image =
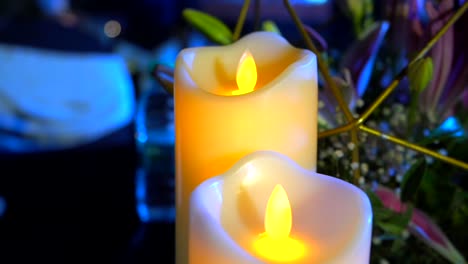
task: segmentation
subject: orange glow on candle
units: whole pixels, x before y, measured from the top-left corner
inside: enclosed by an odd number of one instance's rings
[[[266,232],[260,235],[259,239],[255,241],[254,247],[260,255],[272,261],[285,262],[294,260],[299,258],[305,254],[305,248],[303,244],[296,240],[289,237],[292,226],[292,215],[290,203],[287,195],[283,187],[279,184],[275,186],[275,187],[268,201],[266,210],[264,223]]]
[[[246,50],[243,54],[239,62],[236,75],[236,82],[239,89],[232,91],[232,95],[240,95],[252,92],[253,91],[257,81],[257,71],[255,62],[253,57],[249,50]]]

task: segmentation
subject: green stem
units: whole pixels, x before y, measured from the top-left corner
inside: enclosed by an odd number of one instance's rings
[[[250,0],[244,0],[244,4],[243,5],[237,22],[233,35],[233,41],[235,41],[239,39],[241,32],[245,22],[248,11],[250,4]]]
[[[359,129],[372,135],[397,144],[402,146],[424,154],[445,162],[455,166],[457,166],[465,170],[468,170],[468,164],[462,161],[452,158],[431,150],[409,142],[381,132],[365,126],[361,125]]]

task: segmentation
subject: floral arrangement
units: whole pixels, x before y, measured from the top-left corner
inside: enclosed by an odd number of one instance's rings
[[[289,0],[283,0],[284,4],[304,41],[304,47],[317,54],[321,78],[319,82],[319,151],[318,172],[335,176],[353,183],[366,191],[372,203],[374,215],[374,225],[371,256],[371,263],[465,263],[468,256],[468,246],[464,241],[468,234],[465,224],[468,220],[468,158],[466,154],[468,118],[465,114],[468,108],[468,38],[463,28],[468,23],[468,2],[451,0],[433,1],[385,1],[381,15],[375,10],[371,0],[344,0],[336,1],[340,10],[350,22],[353,33],[352,44],[344,50],[333,49],[317,31],[301,22]],[[251,3],[245,0],[236,25],[233,31],[219,19],[209,14],[193,9],[184,10],[183,15],[186,20],[215,44],[222,45],[230,44],[239,38]],[[153,72],[156,79],[171,94],[173,87],[173,69],[158,64]],[[273,21],[264,21],[259,28],[252,29],[282,33]],[[254,9],[255,20],[259,20],[261,11],[257,2]]]

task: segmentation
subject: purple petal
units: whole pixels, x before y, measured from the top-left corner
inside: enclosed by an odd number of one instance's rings
[[[440,73],[438,82],[436,83],[436,87],[434,93],[432,96],[432,103],[435,107],[438,103],[445,86],[450,73],[452,63],[454,46],[454,31],[452,26],[444,35],[440,41],[439,39],[439,43],[441,51],[440,56],[442,57],[440,67]],[[439,14],[442,14],[452,9],[453,5],[453,1],[448,0],[446,1],[442,1],[439,8],[440,8]],[[436,23],[432,29],[434,35],[443,25],[449,18],[447,18]]]
[[[453,27],[448,30],[434,46],[431,51],[431,56],[433,60],[434,70],[433,80],[421,95],[422,97],[421,107],[423,111],[429,111],[433,112],[435,111],[441,97],[450,73],[451,65],[452,65],[454,41],[454,33]],[[444,19],[440,19],[440,16],[451,10],[453,7],[453,0],[446,0],[441,3],[436,10],[433,4],[428,2],[426,5],[426,10],[430,20],[430,34],[435,35],[449,18],[447,15]]]
[[[463,105],[465,109],[468,109],[468,90],[465,90],[462,96],[463,100],[462,103],[463,101]]]
[[[352,77],[355,82],[354,85],[357,90],[358,95],[362,96],[366,89],[369,82],[377,53],[382,43],[384,37],[389,27],[389,22],[383,21],[374,24],[364,36],[364,37],[358,40],[346,51],[341,63],[341,68],[349,69]]]
[[[317,47],[318,51],[322,52],[327,50],[328,49],[328,45],[325,39],[315,30],[311,27],[307,25],[304,24],[303,26],[307,33],[311,38],[314,43]]]

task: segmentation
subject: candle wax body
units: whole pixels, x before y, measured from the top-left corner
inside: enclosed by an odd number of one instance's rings
[[[204,180],[224,172],[242,157],[249,153],[259,150],[273,150],[287,155],[303,167],[314,171],[316,167],[317,121],[317,80],[316,57],[309,51],[295,48],[279,35],[269,32],[257,32],[248,35],[231,45],[220,47],[191,48],[181,51],[176,62],[174,95],[175,99],[176,150],[176,245],[177,249],[176,264],[187,264],[188,236],[189,198],[192,191]],[[256,63],[258,75],[256,89],[252,92],[241,95],[232,95],[232,91],[237,89],[235,78],[239,61],[246,49],[251,53]]]
[[[266,259],[256,251],[254,244],[264,230],[264,220],[268,199],[276,184],[281,184],[288,196],[292,211],[292,228],[290,236],[304,246],[306,252],[298,258],[284,263],[297,264],[368,264],[369,260],[372,226],[372,208],[366,194],[357,187],[339,179],[305,170],[284,155],[269,151],[261,151],[250,154],[242,159],[227,172],[217,177],[211,178],[201,184],[192,194],[190,224],[197,227],[190,229],[190,264],[242,264],[283,263]]]

